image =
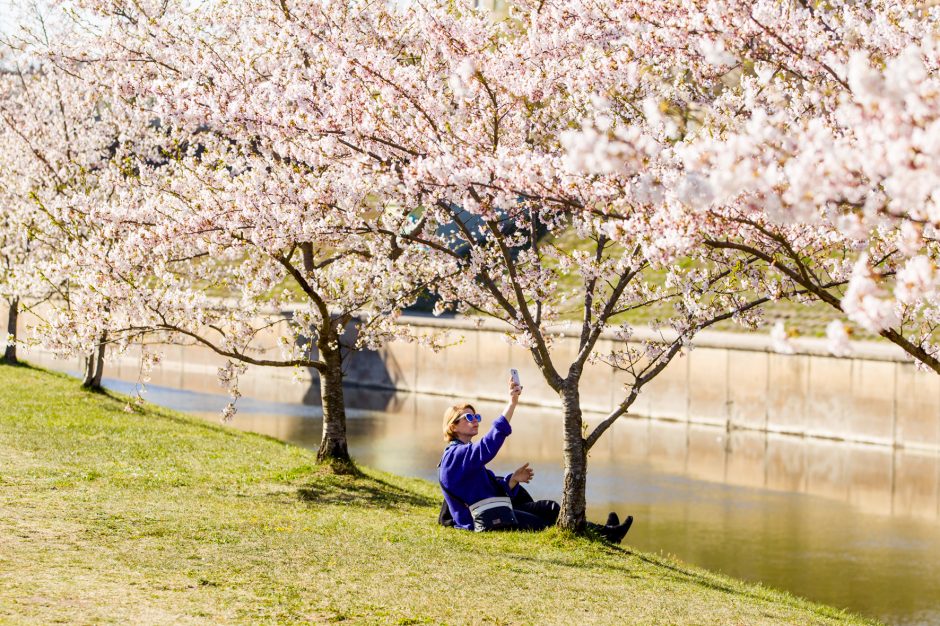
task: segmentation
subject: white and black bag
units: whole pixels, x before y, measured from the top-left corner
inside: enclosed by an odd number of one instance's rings
[[[518,527],[518,522],[509,496],[497,496],[481,500],[468,506],[474,522],[474,530],[478,532],[496,530],[508,530]]]
[[[509,530],[517,528],[518,524],[512,504],[511,498],[507,496],[496,496],[483,499],[472,504],[468,504],[451,492],[441,484],[442,489],[456,501],[469,509],[473,520],[474,531],[478,532],[500,530]]]

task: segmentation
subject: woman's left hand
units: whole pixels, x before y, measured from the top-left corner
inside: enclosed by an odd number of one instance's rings
[[[512,405],[517,405],[522,389],[522,385],[515,383],[510,377],[509,381],[510,401]]]
[[[515,471],[509,481],[510,488],[514,488],[517,484],[530,482],[534,476],[534,470],[530,468],[528,462]]]

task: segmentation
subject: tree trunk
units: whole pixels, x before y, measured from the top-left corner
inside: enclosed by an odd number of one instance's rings
[[[332,349],[326,344],[334,342],[321,341],[319,346],[321,358],[326,364],[325,368],[319,372],[323,413],[323,426],[322,439],[317,458],[320,463],[329,464],[336,473],[358,473],[349,456],[346,435],[346,422],[344,392],[342,384],[343,377],[341,352],[339,348]]]
[[[585,527],[587,455],[586,443],[583,434],[583,421],[577,381],[566,381],[560,393],[564,410],[564,455],[565,467],[561,510],[557,524],[562,528],[581,533]]]
[[[102,389],[102,382],[106,349],[107,333],[105,332],[102,336],[101,341],[98,347],[97,352],[96,366],[92,381],[92,388],[98,390]]]
[[[86,357],[84,378],[82,383],[82,387],[97,391],[102,389],[101,381],[103,376],[104,360],[106,349],[107,334],[105,331],[100,338],[99,343],[96,349]]]
[[[16,349],[17,326],[18,316],[18,298],[13,298],[9,304],[7,331],[7,337],[13,339],[7,343],[2,360],[3,363],[10,364],[18,364]]]
[[[91,388],[93,383],[95,366],[95,352],[92,352],[85,357],[85,362],[84,375],[82,385],[83,388]]]

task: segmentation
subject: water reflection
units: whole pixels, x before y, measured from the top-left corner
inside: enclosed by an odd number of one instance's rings
[[[726,432],[723,428],[640,419],[622,419],[591,452],[588,487],[589,518],[601,520],[609,510],[635,514],[637,520],[627,543],[643,550],[672,554],[687,562],[768,585],[895,624],[940,623],[940,458],[936,455],[747,431]],[[359,462],[395,473],[436,480],[436,464],[443,446],[439,423],[448,398],[348,388],[350,451]],[[561,444],[562,428],[558,411],[520,407],[513,422],[514,432],[492,468],[506,473],[527,461],[537,470],[530,490],[536,498],[557,498],[562,484]],[[321,414],[319,406],[255,401],[244,398],[232,425],[315,449],[320,442]],[[152,387],[148,398],[155,403],[216,418],[226,400],[223,396]],[[502,410],[499,404],[478,401],[476,408],[485,416],[484,427]],[[130,384],[109,380],[109,388],[129,392]]]

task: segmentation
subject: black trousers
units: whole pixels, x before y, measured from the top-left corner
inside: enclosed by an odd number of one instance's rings
[[[555,524],[559,515],[560,509],[560,505],[556,502],[549,500],[541,500],[526,503],[516,504],[513,506],[518,523],[518,530],[540,531]]]
[[[517,504],[513,506],[518,523],[518,530],[540,531],[554,525],[557,521],[560,511],[560,505],[556,502],[549,500],[542,500],[532,502]],[[597,531],[602,531],[605,527],[599,524],[587,522],[587,527]]]

